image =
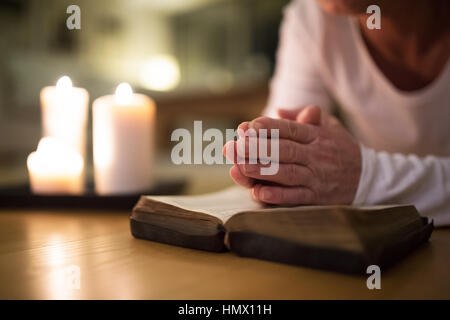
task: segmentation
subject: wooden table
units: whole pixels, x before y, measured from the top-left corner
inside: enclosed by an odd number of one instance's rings
[[[428,243],[393,268],[382,273],[381,290],[367,290],[365,277],[346,275],[238,257],[231,253],[210,253],[135,239],[130,235],[128,218],[129,212],[80,212],[68,210],[60,211],[0,210],[0,299],[70,299],[74,298],[93,299],[268,299],[355,298],[359,299],[422,298],[450,298],[450,229],[436,230]],[[74,266],[80,270],[80,290],[73,286],[73,274]]]

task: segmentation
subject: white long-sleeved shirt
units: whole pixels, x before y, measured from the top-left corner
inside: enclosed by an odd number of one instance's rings
[[[275,73],[271,81],[269,101],[265,114],[276,117],[276,107],[286,109],[315,104],[330,112],[337,105],[347,127],[361,143],[362,162],[362,172],[353,205],[394,204],[414,204],[423,216],[432,217],[436,226],[450,225],[450,59],[438,77],[427,87],[411,92],[402,91],[396,88],[377,67],[365,45],[356,18],[331,15],[322,11],[314,0],[294,0],[285,10],[283,22],[280,31],[280,39]]]

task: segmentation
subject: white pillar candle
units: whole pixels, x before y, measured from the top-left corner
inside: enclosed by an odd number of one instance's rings
[[[84,164],[81,155],[56,138],[52,137],[45,137],[40,140],[37,150],[29,155],[27,160],[27,164],[29,175],[31,189],[33,193],[40,194],[81,194],[83,191],[83,170]]]
[[[115,94],[101,97],[95,100],[93,104],[93,145],[94,167],[95,189],[98,194],[120,194],[146,192],[152,183],[153,132],[156,107],[154,102],[147,96],[133,93],[131,88],[127,83],[122,83],[117,88]]]
[[[77,152],[85,159],[86,145],[86,135],[88,111],[88,106],[89,96],[87,91],[82,88],[73,87],[69,77],[64,76],[58,80],[56,86],[49,86],[42,89],[40,97],[41,101],[42,121],[43,137],[50,136],[57,138]]]

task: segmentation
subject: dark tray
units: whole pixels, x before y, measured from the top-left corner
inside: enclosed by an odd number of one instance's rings
[[[131,210],[142,194],[151,195],[173,195],[182,193],[186,184],[186,180],[167,180],[165,181],[157,181],[150,190],[142,192],[138,194],[120,195],[107,195],[105,196],[97,195],[94,191],[93,183],[88,183],[85,194],[81,195],[40,195],[32,194],[28,184],[6,187],[0,187],[0,208],[69,208],[84,209]]]

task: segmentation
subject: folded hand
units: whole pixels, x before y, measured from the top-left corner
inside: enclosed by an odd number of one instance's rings
[[[264,129],[279,129],[279,166],[278,173],[274,175],[262,175],[260,168],[265,164],[249,164],[248,140],[244,143],[248,137],[242,137],[237,141],[229,141],[224,148],[225,155],[227,148],[234,148],[236,154],[244,155],[246,160],[244,165],[236,161],[230,172],[231,177],[239,184],[251,189],[254,199],[267,203],[285,205],[312,204],[351,204],[356,193],[361,172],[361,158],[360,147],[351,135],[335,117],[321,111],[319,107],[312,106],[295,111],[279,110],[281,119],[274,119],[266,117],[259,117],[250,122],[244,122],[238,127],[244,131],[251,129],[257,130]],[[252,139],[261,139],[257,137]]]

